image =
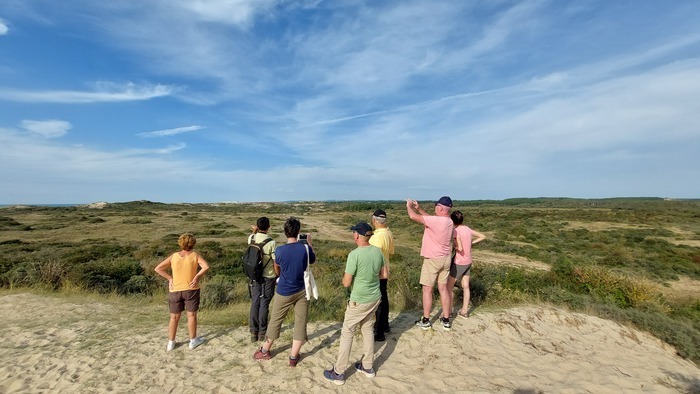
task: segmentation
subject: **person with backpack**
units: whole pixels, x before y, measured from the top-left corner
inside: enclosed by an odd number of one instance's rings
[[[272,311],[265,341],[259,349],[254,353],[253,358],[257,360],[270,360],[272,356],[270,350],[275,340],[279,338],[282,323],[290,310],[294,309],[294,319],[293,338],[289,361],[289,367],[295,367],[300,359],[300,349],[307,340],[307,328],[309,301],[306,296],[306,290],[304,278],[304,272],[309,264],[313,264],[316,259],[311,243],[311,238],[307,236],[306,241],[299,241],[299,236],[301,224],[298,219],[291,217],[284,223],[284,231],[287,238],[287,244],[279,246],[275,252],[274,270],[280,276],[273,301]]]
[[[251,342],[263,341],[267,332],[270,303],[273,297],[277,276],[273,268],[275,256],[276,242],[268,234],[270,223],[268,217],[260,217],[252,228],[252,233],[248,238],[248,247],[244,256],[244,268],[249,279],[251,302],[249,321],[249,326],[251,337]]]

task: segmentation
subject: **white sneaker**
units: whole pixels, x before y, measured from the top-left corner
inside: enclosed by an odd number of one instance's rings
[[[166,347],[166,351],[168,352],[172,351],[175,347],[176,342],[175,341],[171,341],[169,340],[167,345]]]
[[[196,337],[196,338],[190,340],[189,347],[189,349],[194,349],[200,345],[205,342],[204,338],[200,337]]]

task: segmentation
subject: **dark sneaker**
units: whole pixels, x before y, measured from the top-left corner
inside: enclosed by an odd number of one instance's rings
[[[299,354],[298,356],[294,358],[290,356],[289,359],[289,367],[296,367],[301,358],[301,357]]]
[[[339,374],[335,372],[334,368],[329,369],[331,370],[324,370],[323,375],[326,380],[331,382],[337,385],[343,385],[345,382],[344,378],[344,374]]]
[[[377,342],[382,342],[386,341],[385,335],[383,334],[375,334],[374,337],[374,341]]]
[[[265,341],[266,335],[266,333],[262,332],[258,334],[258,341],[263,342],[261,341]]]
[[[269,360],[273,357],[271,357],[271,352],[267,351],[268,352],[263,352],[262,347],[261,347],[254,353],[253,358],[256,360]]]
[[[376,376],[374,369],[372,368],[367,369],[363,368],[362,364],[360,361],[356,362],[354,366],[357,371],[362,373],[366,376],[370,378],[372,378]]]
[[[428,318],[424,317],[420,318],[422,319],[416,321],[416,325],[422,329],[424,330],[428,330],[432,328],[432,326]]]
[[[388,326],[384,329],[384,333],[387,334],[391,332],[391,330],[389,326]]]
[[[448,331],[451,330],[451,323],[449,318],[447,318],[441,317],[440,320],[444,330]]]
[[[256,332],[251,332],[251,337],[250,335],[251,343],[254,343],[258,341],[258,333]]]

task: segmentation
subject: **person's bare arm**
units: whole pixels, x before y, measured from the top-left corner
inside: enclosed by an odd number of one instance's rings
[[[156,266],[154,270],[156,273],[168,280],[169,288],[172,288],[173,284],[173,279],[171,275],[167,272],[167,270],[171,265],[171,259],[172,255],[168,257]]]
[[[461,237],[459,237],[456,233],[454,238],[456,242],[456,249],[459,253],[460,252],[463,250],[463,245],[461,241]]]
[[[342,281],[342,285],[347,288],[351,286],[352,284],[353,279],[353,275],[346,273],[345,272]]]
[[[189,286],[192,288],[197,287],[198,284],[201,277],[208,271],[209,267],[208,263],[206,261],[202,256],[197,253],[197,262],[200,268],[200,269],[193,279],[190,283]]]
[[[479,232],[472,230],[473,235],[477,237],[475,238],[473,238],[472,241],[472,245],[480,242],[486,239],[485,235]]]
[[[388,279],[388,266],[385,264],[384,264],[381,269],[379,273],[379,278],[382,279]]]
[[[407,203],[406,205],[408,214],[411,219],[421,224],[425,225],[423,217],[422,210],[419,205],[417,201],[409,199],[406,199]]]
[[[280,266],[275,262],[273,262],[273,268],[276,276],[279,277],[280,275]]]

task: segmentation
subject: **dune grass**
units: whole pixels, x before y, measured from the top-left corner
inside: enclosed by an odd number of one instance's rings
[[[246,236],[258,216],[268,216],[272,223],[271,236],[284,243],[281,226],[288,216],[300,217],[304,232],[311,232],[319,262],[313,267],[322,297],[311,304],[310,319],[342,321],[346,294],[340,283],[347,254],[354,248],[348,227],[360,220],[368,220],[375,208],[386,209],[397,243],[389,289],[392,312],[419,310],[421,291],[418,281],[421,263],[419,252],[422,228],[407,217],[404,202],[310,202],[279,204],[164,204],[142,201],[109,205],[103,209],[80,207],[7,207],[0,209],[0,285],[7,290],[25,289],[97,302],[105,297],[135,306],[142,324],[163,324],[167,317],[165,282],[152,271],[158,262],[177,249],[176,236],[187,230],[198,237],[196,249],[210,262],[211,270],[203,282],[201,321],[224,327],[247,326],[249,300],[247,286],[240,262]],[[670,300],[662,293],[680,277],[700,281],[700,200],[670,201],[659,199],[618,199],[596,200],[556,199],[515,199],[502,201],[457,201],[454,208],[463,211],[466,223],[489,237],[475,249],[498,253],[504,264],[480,264],[477,257],[472,276],[471,297],[477,311],[512,305],[546,303],[601,316],[646,330],[676,347],[679,353],[698,363],[700,356],[700,294]],[[513,255],[548,264],[551,270],[533,270],[507,264]],[[461,300],[461,289],[456,288],[456,300]]]

